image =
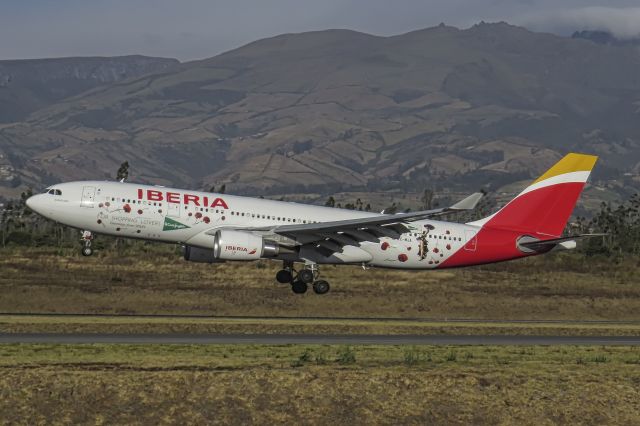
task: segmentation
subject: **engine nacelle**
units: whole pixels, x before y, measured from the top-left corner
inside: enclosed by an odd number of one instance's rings
[[[256,260],[265,257],[274,257],[278,256],[280,249],[279,245],[274,241],[266,240],[262,237],[249,232],[230,230],[219,230],[215,233],[213,251],[213,255],[215,259],[228,260]]]
[[[184,259],[187,261],[203,263],[222,263],[225,261],[214,258],[214,254],[212,249],[204,249],[187,245],[183,247],[183,251]]]

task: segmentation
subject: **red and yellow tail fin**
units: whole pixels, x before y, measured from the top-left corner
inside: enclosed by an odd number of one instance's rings
[[[521,231],[525,233],[537,233],[556,237],[561,235],[585,184],[597,160],[596,156],[583,154],[571,153],[564,157],[517,196],[496,213],[484,219],[471,223],[472,225]]]

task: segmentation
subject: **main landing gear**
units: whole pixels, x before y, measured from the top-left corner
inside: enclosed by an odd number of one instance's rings
[[[93,234],[89,231],[83,231],[81,241],[83,245],[83,246],[81,250],[81,254],[84,256],[90,256],[93,254],[93,250],[91,247],[92,241],[94,238]]]
[[[330,286],[328,282],[324,280],[318,280],[319,274],[318,264],[312,263],[306,264],[304,268],[297,273],[293,268],[293,262],[289,261],[283,261],[283,269],[276,274],[276,279],[279,283],[286,284],[290,284],[293,292],[297,294],[304,294],[308,289],[309,284],[311,284],[313,289],[316,294],[325,294],[329,292]]]

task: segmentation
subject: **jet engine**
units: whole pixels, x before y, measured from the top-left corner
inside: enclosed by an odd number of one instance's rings
[[[215,234],[213,248],[213,258],[223,260],[255,260],[266,257],[277,257],[280,251],[280,246],[276,242],[264,239],[263,237],[248,232],[231,230],[218,230]]]
[[[202,263],[223,263],[225,260],[219,260],[214,257],[213,249],[205,249],[186,245],[183,247],[183,251],[184,259],[187,261]]]

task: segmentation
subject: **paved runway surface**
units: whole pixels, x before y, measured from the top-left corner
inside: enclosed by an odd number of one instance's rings
[[[636,346],[640,345],[640,336],[554,336],[448,335],[320,335],[250,334],[18,334],[4,334],[0,335],[0,343],[27,343],[72,344],[107,343],[130,344],[265,344],[272,345],[295,344],[338,344],[415,345],[631,345]]]

